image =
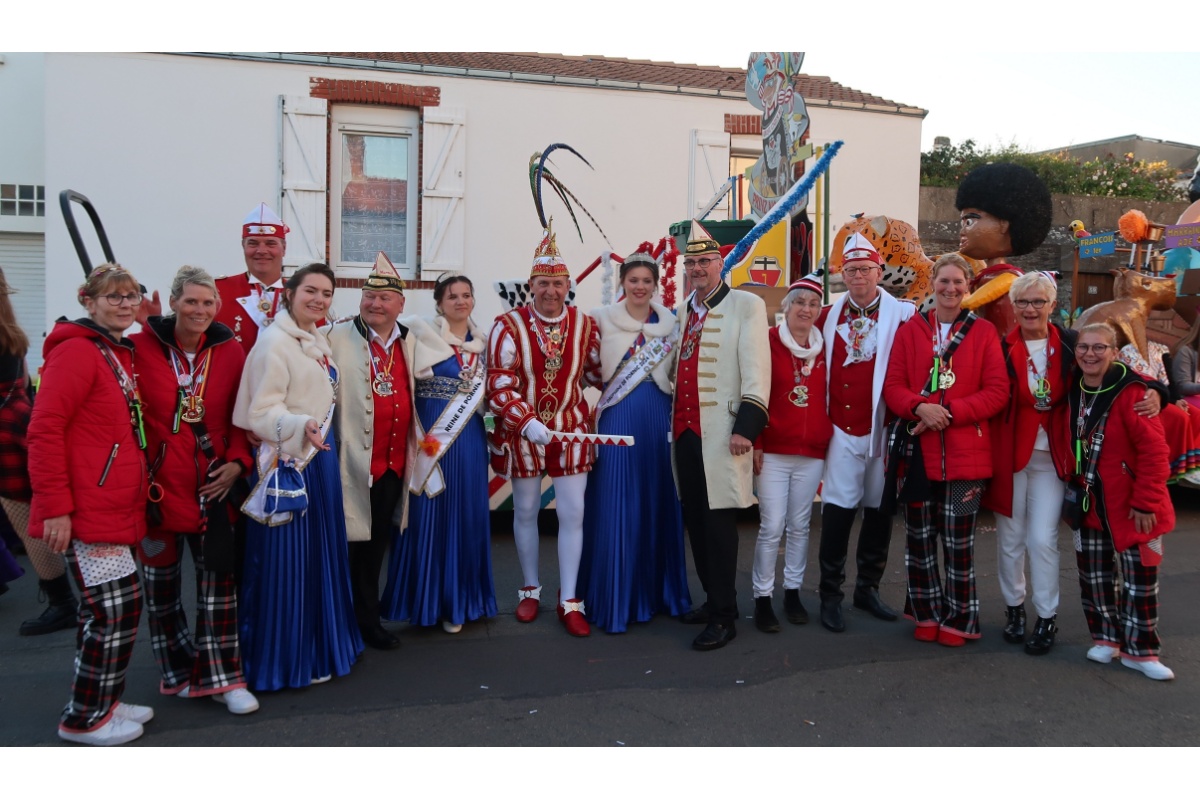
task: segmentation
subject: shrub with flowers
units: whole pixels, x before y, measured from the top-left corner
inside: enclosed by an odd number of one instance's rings
[[[999,149],[977,149],[975,142],[969,139],[960,144],[939,148],[921,154],[921,185],[955,187],[970,170],[983,164],[997,162],[1012,162],[1028,167],[1044,180],[1052,193],[1132,198],[1144,200],[1173,201],[1186,199],[1185,188],[1177,184],[1178,176],[1166,161],[1148,162],[1135,159],[1131,152],[1119,155],[1110,154],[1087,161],[1071,157],[1066,153],[1024,153],[1013,143]]]

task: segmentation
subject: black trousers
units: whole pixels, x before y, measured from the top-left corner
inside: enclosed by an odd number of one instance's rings
[[[380,575],[388,545],[392,537],[392,515],[404,491],[403,480],[394,471],[388,470],[370,489],[372,519],[370,541],[349,542],[349,555],[352,591],[356,618],[360,629],[372,628],[380,623]]]
[[[736,508],[710,509],[701,440],[695,433],[687,431],[675,442],[675,462],[679,482],[684,522],[687,528],[696,570],[707,597],[705,605],[713,621],[728,624],[737,619],[736,592],[735,587],[737,564],[738,534],[736,524]]]
[[[842,586],[846,578],[845,571],[850,536],[858,509],[847,509],[828,503],[823,503],[819,552],[820,578],[819,591],[821,598],[841,600],[844,596]],[[877,508],[864,508],[856,554],[857,569],[856,592],[864,592],[870,589],[877,589],[885,572],[891,537],[892,518]]]

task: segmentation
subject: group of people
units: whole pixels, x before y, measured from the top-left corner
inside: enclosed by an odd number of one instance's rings
[[[692,647],[719,649],[736,637],[737,511],[759,500],[761,522],[753,562],[754,622],[759,631],[780,631],[772,604],[780,544],[784,537],[783,612],[791,624],[809,621],[801,596],[814,498],[821,490],[820,623],[833,633],[845,630],[842,603],[851,530],[862,509],[853,604],[884,620],[900,616],[880,596],[895,509],[902,510],[906,527],[907,616],[917,639],[956,647],[981,635],[973,554],[976,513],[983,506],[997,513],[1001,588],[1008,607],[1003,637],[1036,655],[1050,651],[1058,625],[1058,518],[1072,523],[1092,661],[1120,661],[1156,680],[1170,678],[1155,631],[1161,535],[1173,527],[1157,386],[1117,362],[1114,330],[1094,325],[1073,333],[1050,322],[1057,287],[1044,273],[1023,274],[1009,290],[1017,325],[1005,334],[961,306],[975,276],[959,255],[942,256],[933,268],[935,308],[924,315],[879,288],[883,258],[861,234],[849,237],[843,254],[846,294],[827,307],[819,274],[793,283],[772,326],[761,300],[724,283],[722,248],[695,220],[682,259],[692,291],[677,314],[654,300],[660,266],[645,245],[621,263],[622,300],[587,315],[566,303],[571,277],[548,227],[534,256],[529,304],[500,315],[488,331],[474,322],[474,285],[464,274],[446,274],[435,281],[436,318],[404,316],[404,283],[383,253],[362,287],[358,315],[331,323],[335,274],[321,263],[282,276],[287,227],[262,204],[242,224],[245,273],[219,280],[192,266],[179,269],[170,289],[167,316],[127,270],[111,264],[94,269],[78,293],[85,317],[59,321],[46,339],[40,391],[30,410],[20,329],[0,323],[2,414],[28,419],[28,439],[0,441],[9,471],[29,478],[2,483],[6,511],[22,535],[51,605],[35,623],[56,630],[68,616],[79,628],[74,681],[58,734],[68,741],[116,745],[139,737],[154,710],[120,700],[144,598],[163,695],[212,698],[237,715],[257,710],[256,692],[305,687],[347,674],[366,646],[387,651],[400,644],[383,619],[459,632],[466,623],[498,613],[491,572],[488,467],[511,482],[516,548],[522,574],[515,617],[533,623],[541,608],[538,519],[548,476],[558,519],[556,617],[571,636],[618,632],[663,612],[703,626]],[[965,183],[960,195],[964,255],[990,235],[1020,255],[1020,218]],[[193,556],[198,598],[190,628],[180,591],[183,550]],[[683,542],[685,526],[705,603],[691,605]],[[1027,633],[1025,559],[1029,559],[1036,624]],[[602,392],[593,410],[583,396],[588,385]],[[77,604],[63,566],[81,592]]]

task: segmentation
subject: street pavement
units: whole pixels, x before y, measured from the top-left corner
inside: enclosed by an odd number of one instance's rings
[[[803,599],[814,620],[806,626],[790,626],[782,616],[782,590],[777,590],[776,607],[784,628],[779,634],[760,634],[751,622],[750,567],[757,526],[751,510],[740,525],[738,637],[724,650],[693,652],[689,642],[702,629],[662,616],[620,634],[574,639],[565,634],[552,609],[557,583],[555,539],[542,536],[543,612],[533,624],[519,624],[513,616],[520,577],[511,532],[492,536],[499,616],[467,625],[458,635],[393,623],[403,646],[391,652],[367,651],[349,676],[302,690],[259,694],[263,708],[253,715],[236,718],[212,700],[161,697],[144,619],[127,680],[126,701],[152,705],[157,714],[136,746],[729,746],[1128,746],[1200,745],[1200,490],[1172,489],[1180,521],[1168,538],[1160,583],[1162,660],[1176,672],[1176,681],[1156,683],[1115,662],[1103,666],[1084,659],[1090,643],[1082,614],[1070,534],[1062,529],[1060,632],[1052,653],[1033,658],[1001,638],[1004,610],[995,573],[995,530],[990,514],[981,514],[976,546],[977,581],[983,620],[983,638],[957,650],[913,640],[911,622],[882,622],[846,604],[847,632],[831,634],[817,622],[819,507],[815,513]],[[24,639],[15,635],[20,620],[39,612],[32,569],[0,601],[0,746],[64,745],[54,734],[72,674],[73,632]],[[904,593],[902,523],[896,520],[883,598],[900,608]],[[694,573],[689,573],[693,600],[703,600]],[[854,571],[851,553],[847,591],[852,591]]]

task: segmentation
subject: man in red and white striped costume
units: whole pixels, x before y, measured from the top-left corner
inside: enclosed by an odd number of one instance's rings
[[[576,584],[583,544],[583,511],[587,474],[593,463],[592,443],[551,443],[551,432],[590,432],[590,412],[583,396],[584,384],[600,387],[599,333],[592,318],[565,303],[571,278],[548,227],[537,250],[530,278],[533,305],[517,308],[498,317],[488,339],[487,399],[497,419],[490,443],[493,471],[511,479],[514,510],[514,534],[525,585],[520,589],[516,619],[528,623],[537,617],[541,588],[538,576],[538,512],[540,508],[542,474],[548,474],[553,481],[559,526],[558,545],[560,580],[558,615],[571,636],[588,636],[590,631]]]

